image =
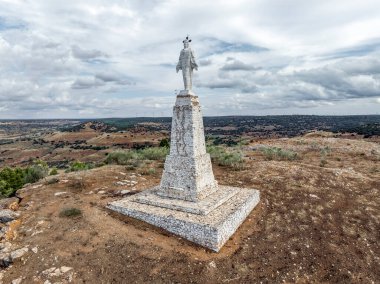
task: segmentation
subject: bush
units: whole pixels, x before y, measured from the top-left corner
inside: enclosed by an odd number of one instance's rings
[[[135,149],[126,151],[120,151],[109,153],[105,161],[107,164],[130,165],[137,167],[141,164],[140,160],[164,160],[166,156],[167,156],[169,152],[169,148],[165,147],[151,147],[147,148],[136,150]]]
[[[15,192],[22,187],[25,183],[33,183],[47,176],[49,170],[48,166],[46,162],[39,160],[35,160],[33,165],[24,169],[17,167],[13,169],[8,167],[3,168],[0,172],[0,197],[7,197],[14,196]]]
[[[240,152],[236,151],[226,151],[223,147],[219,146],[207,146],[207,151],[210,155],[211,159],[219,165],[224,166],[228,166],[236,169],[240,169],[243,167],[244,159],[243,161],[243,156]]]
[[[16,191],[22,187],[25,183],[25,172],[23,169],[19,168],[12,169],[8,167],[4,167],[0,172],[0,195],[4,197],[8,197],[13,196]]]
[[[131,160],[135,160],[139,159],[139,156],[135,150],[131,150],[129,151],[120,151],[109,153],[105,161],[108,164],[129,165]]]
[[[34,183],[43,178],[47,176],[48,174],[49,169],[47,164],[46,163],[46,162],[40,160],[36,160],[33,165],[26,169],[25,178],[25,183]]]
[[[68,170],[70,172],[81,171],[91,169],[95,167],[90,163],[85,163],[78,161],[74,161],[70,166]]]
[[[144,168],[141,172],[142,175],[154,175],[156,172],[155,168]]]
[[[169,153],[169,149],[166,147],[152,147],[148,148],[145,148],[137,151],[142,159],[151,160],[165,160],[166,157]]]
[[[50,172],[49,175],[57,175],[58,173],[57,168],[53,168]]]
[[[80,209],[76,208],[66,208],[62,210],[61,211],[59,215],[61,217],[71,217],[69,218],[75,217],[82,216],[82,211]]]
[[[269,160],[294,160],[299,158],[297,153],[293,151],[289,150],[285,150],[277,147],[262,147],[261,150],[268,161]]]
[[[165,147],[169,148],[170,146],[169,139],[165,138],[161,140],[159,146],[161,147]]]

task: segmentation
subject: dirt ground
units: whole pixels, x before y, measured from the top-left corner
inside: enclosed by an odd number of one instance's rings
[[[145,223],[111,212],[105,208],[107,203],[121,198],[120,190],[127,189],[144,190],[159,183],[162,168],[158,167],[155,175],[141,175],[122,166],[106,166],[87,171],[57,175],[55,181],[50,177],[43,181],[26,187],[19,193],[22,198],[18,211],[22,215],[14,224],[8,238],[15,248],[29,247],[29,251],[24,256],[2,272],[2,283],[10,283],[16,279],[21,279],[21,283],[258,283],[380,283],[380,144],[363,141],[323,137],[299,137],[290,139],[265,140],[245,146],[246,169],[236,171],[223,167],[214,166],[214,173],[220,184],[260,189],[261,201],[219,253],[214,253]],[[292,161],[268,161],[257,148],[261,145],[276,146],[293,150],[300,154],[300,159]],[[81,217],[61,217],[60,213],[64,208],[79,208],[83,213]],[[325,146],[329,149],[324,167],[320,165],[321,156],[320,152]],[[67,272],[51,273],[62,267],[67,267]]]

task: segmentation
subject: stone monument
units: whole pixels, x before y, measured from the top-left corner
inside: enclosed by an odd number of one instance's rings
[[[215,179],[213,174],[210,156],[206,151],[203,122],[200,104],[197,96],[192,91],[192,78],[193,70],[198,68],[193,52],[189,46],[191,40],[187,37],[183,42],[184,47],[181,51],[176,71],[182,70],[184,84],[184,88],[177,96],[173,111],[170,148],[170,152],[166,159],[160,185],[120,200],[107,204],[110,209],[157,226],[207,248],[218,251],[246,218],[259,201],[259,191],[252,189],[245,189],[219,185]]]

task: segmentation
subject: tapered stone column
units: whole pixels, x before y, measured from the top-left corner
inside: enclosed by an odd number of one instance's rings
[[[200,104],[198,98],[190,91],[182,91],[177,97],[173,111],[170,153],[166,159],[160,187],[157,191],[158,195],[191,201],[199,201],[217,190],[217,183],[214,178],[210,157],[206,151],[203,122]]]

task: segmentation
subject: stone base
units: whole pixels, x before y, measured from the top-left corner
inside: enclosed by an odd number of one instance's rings
[[[243,189],[225,186],[219,186],[219,190],[214,194],[219,194],[219,198],[215,195],[205,199],[204,203],[183,201],[155,196],[154,192],[156,188],[110,203],[108,208],[128,216],[144,221],[173,233],[193,242],[217,252],[237,229],[253,209],[259,203],[259,191],[252,189]],[[206,208],[208,205],[211,209]]]

